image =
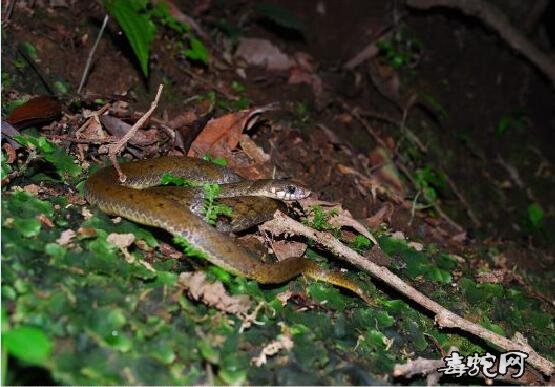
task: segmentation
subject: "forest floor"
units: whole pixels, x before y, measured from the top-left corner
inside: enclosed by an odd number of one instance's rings
[[[427,296],[469,321],[510,338],[520,331],[533,349],[551,361],[555,360],[554,289],[555,180],[553,176],[555,133],[554,89],[543,75],[477,21],[454,12],[396,10],[390,1],[280,1],[277,8],[256,2],[206,0],[182,6],[203,28],[183,31],[168,23],[181,13],[152,17],[157,30],[151,46],[147,77],[115,18],[111,18],[98,44],[81,95],[77,94],[89,53],[100,30],[106,10],[97,2],[18,2],[2,27],[2,326],[4,346],[3,374],[5,383],[122,384],[372,384],[407,383],[411,379],[393,376],[394,366],[419,357],[439,360],[454,345],[463,354],[499,352],[499,348],[456,329],[438,329],[431,313],[363,271],[338,260],[318,243],[304,244],[305,256],[333,268],[348,267],[347,275],[360,283],[376,302],[369,306],[352,294],[301,277],[280,286],[262,286],[209,268],[208,279],[223,282],[231,300],[247,293],[249,306],[241,312],[193,298],[182,273],[198,269],[198,262],[186,258],[167,233],[123,220],[115,222],[87,203],[80,194],[84,180],[107,159],[108,147],[149,109],[160,84],[165,85],[158,105],[150,120],[120,154],[122,161],[170,154],[227,159],[227,164],[245,178],[291,177],[309,187],[319,201],[337,203],[377,238],[382,254],[352,229],[329,224],[337,216],[323,205],[312,210],[312,225],[331,232],[373,262],[386,267]],[[523,384],[549,381],[529,367]],[[193,50],[193,35],[201,39],[209,55],[205,62],[202,49]],[[484,383],[483,379],[442,378],[441,382]],[[211,143],[203,136],[210,126],[220,140]],[[118,245],[117,236],[131,235],[130,243]],[[358,60],[369,45],[375,53]],[[250,229],[241,239],[260,234]],[[33,349],[24,346],[31,337]]]

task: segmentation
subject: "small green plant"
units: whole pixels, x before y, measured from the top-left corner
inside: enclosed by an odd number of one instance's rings
[[[134,53],[138,60],[144,75],[148,77],[148,66],[150,49],[156,33],[156,26],[155,21],[160,25],[173,31],[178,34],[180,38],[187,39],[189,48],[183,50],[183,54],[188,58],[192,60],[197,60],[206,64],[209,58],[208,51],[201,41],[192,35],[188,26],[176,20],[169,11],[167,4],[160,2],[153,6],[150,5],[148,0],[136,0],[132,1],[124,0],[104,0],[103,3],[108,12],[115,18],[122,29],[129,42]]]
[[[215,158],[211,156],[208,154],[207,154],[203,156],[203,160],[205,160],[213,163],[217,165],[225,167],[228,163],[226,159],[218,157]]]
[[[212,91],[208,91],[203,97],[207,100],[213,105],[223,110],[231,112],[247,109],[251,103],[251,99],[245,96],[241,96],[237,99],[232,99],[222,98],[217,96],[216,92]]]
[[[197,186],[193,181],[177,176],[174,175],[170,173],[164,173],[161,178],[160,183],[162,185],[172,185],[186,187],[193,187]]]
[[[446,184],[444,177],[440,173],[436,171],[429,165],[425,166],[427,167],[417,169],[415,173],[415,181],[419,190],[422,194],[425,200],[430,204],[434,204],[437,200],[437,189],[444,188]]]
[[[338,211],[336,209],[332,209],[329,211],[324,211],[320,205],[310,206],[310,213],[312,216],[312,220],[304,223],[308,224],[312,227],[318,230],[332,230],[337,231],[338,227],[331,224],[329,221],[331,218],[338,215]]]
[[[528,216],[528,221],[529,219],[531,225],[536,229],[542,227],[544,219],[544,213],[543,209],[540,204],[539,204],[535,202],[529,205],[527,210]]]
[[[57,145],[51,142],[42,136],[37,137],[26,135],[20,135],[13,138],[22,145],[26,146],[31,154],[31,158],[43,159],[52,164],[55,168],[58,175],[64,180],[78,177],[82,171],[81,165],[75,163],[75,159],[64,150]]]
[[[439,119],[445,120],[448,116],[448,114],[446,110],[443,105],[439,102],[437,98],[430,94],[424,93],[419,93],[419,97],[423,99],[431,108],[438,115]]]
[[[147,12],[148,0],[138,0],[134,1],[118,0],[104,0],[103,4],[111,15],[115,18],[122,29],[130,44],[139,62],[144,75],[148,77],[148,66],[150,47],[156,32],[156,27],[151,19],[152,13]]]
[[[353,248],[359,252],[367,249],[371,247],[373,244],[371,241],[362,235],[357,235],[352,243]]]
[[[414,67],[414,65],[419,59],[422,49],[422,43],[409,35],[406,27],[402,26],[388,39],[383,39],[379,40],[377,45],[385,61],[394,69],[399,70],[409,67]]]
[[[204,251],[196,247],[189,242],[186,238],[177,235],[173,237],[173,241],[174,243],[182,248],[187,256],[192,257],[203,259],[206,259],[207,257]]]
[[[232,208],[228,206],[221,204],[216,203],[216,199],[220,192],[220,187],[218,184],[210,183],[205,183],[203,186],[204,196],[205,194],[205,200],[203,208],[202,213],[207,223],[211,224],[215,224],[216,220],[219,215],[230,216],[232,215]]]
[[[501,117],[495,130],[496,135],[501,136],[506,133],[509,129],[514,130],[518,132],[525,132],[530,125],[530,121],[528,117],[522,113],[518,112],[508,114]]]

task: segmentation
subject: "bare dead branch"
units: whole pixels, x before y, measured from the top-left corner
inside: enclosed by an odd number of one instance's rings
[[[99,32],[94,44],[89,53],[86,63],[79,86],[77,92],[78,96],[80,94],[85,83],[92,61],[95,52],[98,46],[109,19],[109,16],[106,14]]]
[[[274,215],[274,219],[260,226],[264,230],[277,230],[282,233],[302,235],[315,241],[328,248],[333,253],[352,264],[369,271],[372,275],[403,294],[407,297],[435,314],[435,322],[442,328],[453,328],[460,329],[483,339],[506,350],[519,350],[529,354],[527,362],[548,376],[553,373],[554,364],[533,350],[522,338],[518,340],[510,340],[505,337],[488,330],[477,324],[471,322],[450,311],[406,283],[387,268],[377,265],[361,256],[357,252],[345,245],[328,233],[315,230],[288,217],[278,210]]]
[[[555,59],[551,56],[543,52],[538,48],[524,35],[516,28],[512,26],[506,15],[491,4],[487,2],[479,0],[407,0],[407,5],[414,8],[424,10],[436,7],[444,7],[457,9],[467,15],[476,17],[482,21],[486,26],[497,32],[504,41],[513,49],[521,54],[531,62],[543,73],[550,79],[551,83],[555,86]]]
[[[160,84],[158,91],[152,103],[150,108],[131,128],[117,143],[110,145],[109,150],[109,157],[112,163],[116,169],[118,173],[120,181],[123,182],[126,180],[126,176],[122,173],[121,169],[117,160],[117,156],[124,147],[129,140],[144,124],[149,118],[152,114],[158,105],[163,89],[163,84]]]

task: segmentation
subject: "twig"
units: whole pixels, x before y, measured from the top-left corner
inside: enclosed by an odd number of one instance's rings
[[[3,13],[2,20],[2,22],[5,22],[11,17],[16,0],[9,0]]]
[[[78,88],[77,93],[79,95],[85,83],[92,61],[92,59],[105,29],[109,18],[108,14],[106,14],[99,32],[94,44],[90,51],[87,59],[85,68],[83,72],[81,80]]]
[[[385,142],[381,138],[375,130],[368,123],[360,114],[356,109],[352,109],[345,101],[339,101],[342,105],[343,109],[349,111],[351,115],[357,119],[367,131],[375,140],[382,147],[387,150],[389,148]],[[464,228],[448,216],[442,209],[438,202],[432,203],[432,204],[437,213],[448,223],[460,231],[464,231]],[[397,167],[411,182],[416,189],[419,188],[417,183],[410,173],[409,170],[404,163],[399,159],[400,155],[399,158],[393,158],[393,161]]]
[[[477,228],[481,227],[481,223],[475,214],[470,205],[466,199],[458,189],[454,181],[444,172],[443,173],[447,182],[451,189],[466,208],[467,214],[470,219]]]
[[[415,133],[406,126],[406,122],[408,118],[408,114],[411,109],[414,105],[418,98],[418,94],[414,92],[410,97],[403,110],[402,120],[399,125],[401,132],[406,134],[409,139],[416,144],[422,153],[427,153],[427,148],[422,142],[416,135]]]
[[[110,145],[109,150],[109,157],[111,161],[118,173],[120,181],[123,182],[126,180],[126,177],[121,170],[121,169],[117,160],[117,156],[124,147],[129,140],[144,124],[146,122],[157,106],[163,90],[163,84],[160,84],[159,89],[152,104],[150,108],[130,129],[117,143]]]
[[[471,322],[450,311],[406,283],[389,270],[366,259],[328,233],[315,230],[288,217],[278,210],[274,215],[274,219],[260,226],[263,229],[272,230],[282,233],[291,233],[304,236],[315,241],[328,248],[333,253],[349,262],[370,272],[372,275],[403,294],[407,297],[435,314],[435,321],[441,328],[457,328],[470,333],[506,350],[520,350],[529,354],[527,362],[548,376],[553,373],[554,364],[536,352],[528,345],[523,344],[521,339],[517,342],[490,331],[477,324]]]
[[[115,144],[120,140],[112,136],[105,138],[80,138],[67,135],[46,135],[47,139],[62,141],[66,141],[79,144],[105,144],[110,143]]]
[[[28,55],[22,45],[18,45],[18,51],[21,56],[28,62],[31,67],[36,73],[50,95],[57,96],[55,90],[48,80],[46,76],[35,60]]]
[[[468,15],[476,17],[482,21],[485,25],[497,32],[502,39],[513,49],[521,54],[531,62],[542,72],[548,77],[555,87],[555,59],[540,50],[516,28],[511,25],[506,15],[487,2],[478,0],[407,0],[407,5],[417,9],[428,9],[436,7],[444,7],[457,9]]]

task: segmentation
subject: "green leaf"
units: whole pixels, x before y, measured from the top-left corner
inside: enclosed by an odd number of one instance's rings
[[[15,219],[14,224],[16,229],[20,232],[22,236],[26,238],[30,238],[35,237],[39,235],[41,229],[41,225],[40,221],[34,218],[29,219]]]
[[[28,326],[20,326],[2,333],[2,344],[6,346],[8,352],[19,359],[28,363],[41,365],[46,363],[52,350],[52,343],[45,333],[39,328]]]
[[[427,279],[431,280],[435,282],[444,283],[450,283],[452,278],[449,272],[445,270],[430,265],[429,270],[427,270],[425,275]]]
[[[190,36],[189,42],[190,48],[184,51],[185,56],[190,59],[198,60],[208,65],[208,52],[206,48],[203,43],[198,39]]]
[[[531,203],[528,207],[528,217],[533,226],[537,228],[538,227],[543,223],[544,216],[544,212],[542,208],[538,203],[534,202],[535,203]]]
[[[149,15],[145,12],[147,0],[136,0],[132,1],[126,0],[105,0],[104,5],[110,14],[115,17],[126,36],[141,66],[141,68],[145,76],[148,76],[148,66],[150,46],[154,38],[156,31],[155,25],[151,20]]]
[[[193,181],[177,176],[174,175],[168,172],[167,172],[162,175],[160,182],[161,185],[171,185],[189,187],[194,187],[195,185]]]
[[[58,174],[61,178],[65,180],[70,177],[74,178],[80,175],[82,171],[81,166],[75,163],[75,159],[71,156],[62,148],[43,137],[37,137],[25,135],[20,135],[13,138],[21,144],[37,151],[39,155],[47,161],[53,164]]]
[[[32,60],[37,61],[39,60],[36,48],[30,43],[28,42],[24,42],[21,44],[21,48],[25,53],[26,55],[32,59]]]

